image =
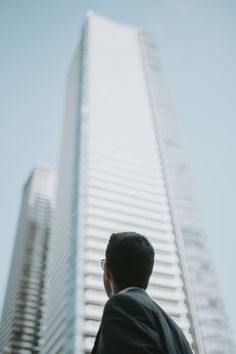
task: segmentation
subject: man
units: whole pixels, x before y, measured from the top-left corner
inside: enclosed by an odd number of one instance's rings
[[[92,354],[192,354],[192,351],[183,333],[177,325],[149,296],[145,291],[148,285],[149,279],[151,275],[154,263],[154,249],[146,237],[134,232],[124,232],[111,235],[105,254],[106,259],[101,261],[102,266],[104,273],[103,277],[105,290],[109,298],[105,306],[101,322],[100,328],[97,334]]]

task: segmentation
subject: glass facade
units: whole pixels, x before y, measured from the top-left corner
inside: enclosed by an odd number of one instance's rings
[[[47,252],[52,216],[54,209],[55,185],[55,177],[51,169],[42,165],[37,165],[34,169],[24,188],[18,228],[12,260],[8,283],[3,310],[0,331],[0,353],[8,354],[12,353],[16,354],[39,353],[41,344],[43,323],[42,322],[44,304],[45,274],[47,263]]]
[[[202,344],[202,352],[209,354],[222,354],[235,353],[235,349],[227,319],[224,310],[223,304],[218,287],[216,276],[211,258],[207,241],[207,237],[201,220],[200,213],[193,195],[190,175],[184,159],[184,154],[181,147],[173,113],[169,104],[165,84],[163,77],[157,48],[155,46],[155,41],[150,34],[143,34],[143,43],[145,48],[146,58],[150,72],[150,79],[153,101],[157,118],[161,132],[161,138],[166,164],[166,171],[169,180],[178,221],[183,240],[184,252],[185,256],[183,260],[188,268],[188,282],[191,288],[189,289],[193,296],[195,305],[194,310],[195,323],[197,322]],[[156,62],[152,58],[157,58]]]

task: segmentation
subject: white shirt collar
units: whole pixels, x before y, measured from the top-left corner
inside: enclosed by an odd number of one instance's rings
[[[125,293],[132,289],[142,289],[139,287],[128,287],[124,289],[122,289],[122,290],[118,292],[118,294]]]

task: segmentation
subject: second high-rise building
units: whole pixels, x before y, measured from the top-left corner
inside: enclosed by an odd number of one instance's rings
[[[37,164],[34,168],[24,187],[19,220],[17,233],[14,248],[3,310],[1,318],[0,329],[0,354],[38,354],[41,348],[42,330],[42,319],[44,307],[44,295],[46,280],[46,270],[48,255],[48,245],[51,229],[52,216],[54,211],[55,191],[55,175],[50,167]]]

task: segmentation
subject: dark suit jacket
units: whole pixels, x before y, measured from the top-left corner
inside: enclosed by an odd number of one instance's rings
[[[192,351],[184,335],[180,329],[175,323],[149,296],[143,289],[133,288],[126,292],[117,294],[111,297],[105,305],[100,327],[97,334],[92,354],[192,354]]]

